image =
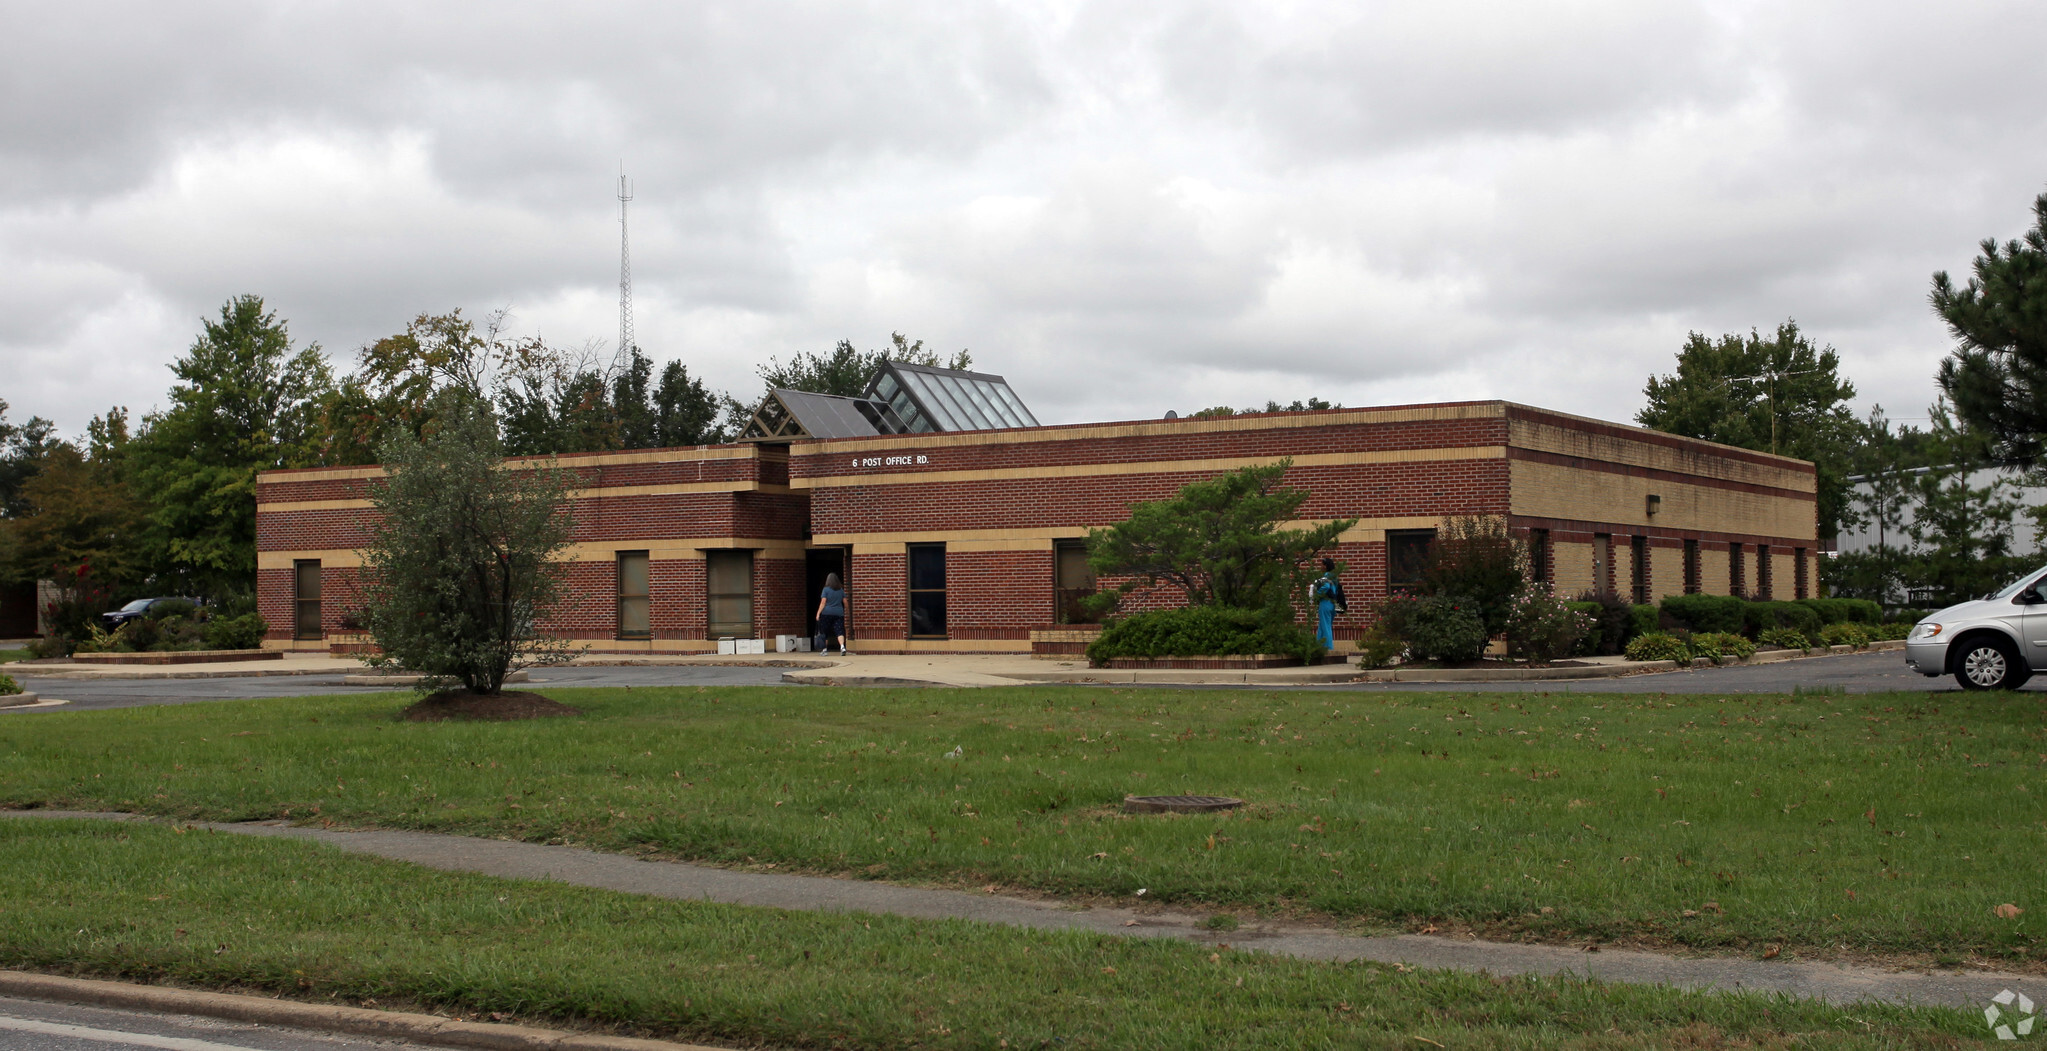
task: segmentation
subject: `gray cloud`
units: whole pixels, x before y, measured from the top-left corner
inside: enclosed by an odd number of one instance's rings
[[[632,227],[641,342],[727,387],[750,393],[753,362],[850,338],[873,347],[899,329],[1006,373],[1047,420],[1114,418],[1317,394],[1350,402],[1506,396],[1623,420],[1690,329],[1731,332],[1795,317],[1842,352],[1865,395],[1907,413],[1926,403],[1945,338],[1923,303],[1932,270],[1965,268],[1980,237],[2012,235],[2047,178],[2047,72],[2033,56],[2047,19],[2036,5],[1409,4],[956,5],[876,0],[861,4],[375,4],[9,5],[0,50],[0,349],[12,376],[0,397],[73,430],[110,402],[155,403],[199,319],[232,294],[258,292],[338,359],[423,310],[513,308],[520,324],[574,346],[615,331],[616,210],[609,185],[622,161],[639,184]]]

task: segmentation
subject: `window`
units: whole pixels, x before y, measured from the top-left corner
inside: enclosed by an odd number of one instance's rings
[[[1387,566],[1386,580],[1389,591],[1419,586],[1429,550],[1435,537],[1435,529],[1417,529],[1413,530],[1388,530],[1386,534]]]
[[[1612,539],[1611,534],[1595,534],[1593,540],[1592,590],[1599,595],[1611,594],[1613,590]]]
[[[1685,594],[1696,594],[1702,591],[1700,553],[1699,542],[1695,539],[1684,540],[1683,571],[1683,589]]]
[[[1746,578],[1744,560],[1744,546],[1740,543],[1729,543],[1729,595],[1746,597]]]
[[[1807,548],[1794,548],[1794,578],[1795,598],[1801,600],[1810,597],[1809,586]]]
[[[321,602],[321,562],[317,560],[296,560],[294,564],[294,638],[301,640],[317,640],[323,637]]]
[[[749,550],[707,551],[708,634],[712,638],[744,638],[753,636],[752,604],[753,553]]]
[[[1767,545],[1757,545],[1757,598],[1767,601],[1773,598],[1773,581],[1771,548]]]
[[[946,635],[946,550],[944,544],[920,544],[908,546],[909,634],[913,637],[942,637]]]
[[[1638,535],[1631,538],[1631,579],[1632,601],[1638,605],[1650,603],[1651,583],[1649,556],[1649,539],[1645,536]]]
[[[1546,585],[1553,585],[1552,555],[1549,529],[1531,529],[1529,541],[1530,567],[1535,582]]]
[[[1091,614],[1081,608],[1080,601],[1096,593],[1095,577],[1088,563],[1087,542],[1080,540],[1059,540],[1054,543],[1056,601],[1055,622],[1063,624],[1092,623],[1098,621],[1099,616]]]
[[[642,639],[651,637],[649,570],[649,556],[647,551],[622,551],[617,553],[617,634],[620,639]]]

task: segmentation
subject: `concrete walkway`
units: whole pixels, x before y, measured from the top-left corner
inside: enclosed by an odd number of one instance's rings
[[[1117,907],[1087,908],[979,893],[909,887],[869,881],[737,871],[682,863],[647,861],[577,848],[394,830],[344,831],[295,826],[280,822],[190,824],[229,833],[301,840],[444,870],[523,879],[542,879],[627,893],[793,910],[854,911],[929,919],[952,918],[1038,929],[1076,930],[1119,936],[1172,938],[1317,960],[1367,960],[1421,967],[1484,971],[1496,974],[1576,974],[1611,981],[1664,984],[1688,988],[1774,992],[1844,1003],[1872,1000],[1979,1009],[2006,988],[2047,1003],[2047,977],[1972,970],[1913,972],[1788,959],[1770,961],[1724,956],[1686,957],[1612,949],[1594,952],[1556,946],[1500,943],[1422,935],[1358,936],[1305,925],[1255,921],[1229,933],[1206,930],[1205,914]],[[126,813],[0,811],[6,817],[154,821]]]

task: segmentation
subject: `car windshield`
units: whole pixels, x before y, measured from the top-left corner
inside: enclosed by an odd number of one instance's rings
[[[2011,599],[2027,586],[2040,578],[2043,571],[2037,568],[2036,570],[2020,578],[1994,594],[1990,597],[1992,601]]]
[[[121,608],[119,612],[141,612],[147,609],[152,600],[150,599],[137,599],[127,604]]]

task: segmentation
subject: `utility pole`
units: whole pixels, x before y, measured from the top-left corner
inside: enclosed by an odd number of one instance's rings
[[[619,320],[619,337],[611,370],[614,376],[624,375],[631,365],[634,348],[630,259],[628,229],[628,204],[633,198],[632,186],[620,171],[617,196],[620,206],[621,246],[619,287],[620,295]]]
[[[1757,375],[1729,378],[1725,382],[1732,383],[1768,380],[1766,391],[1768,400],[1771,425],[1771,453],[1778,456],[1778,419],[1774,405],[1774,391],[1776,382],[1783,378],[1820,372],[1820,369],[1813,369],[1790,371],[1781,371],[1773,369]]]

